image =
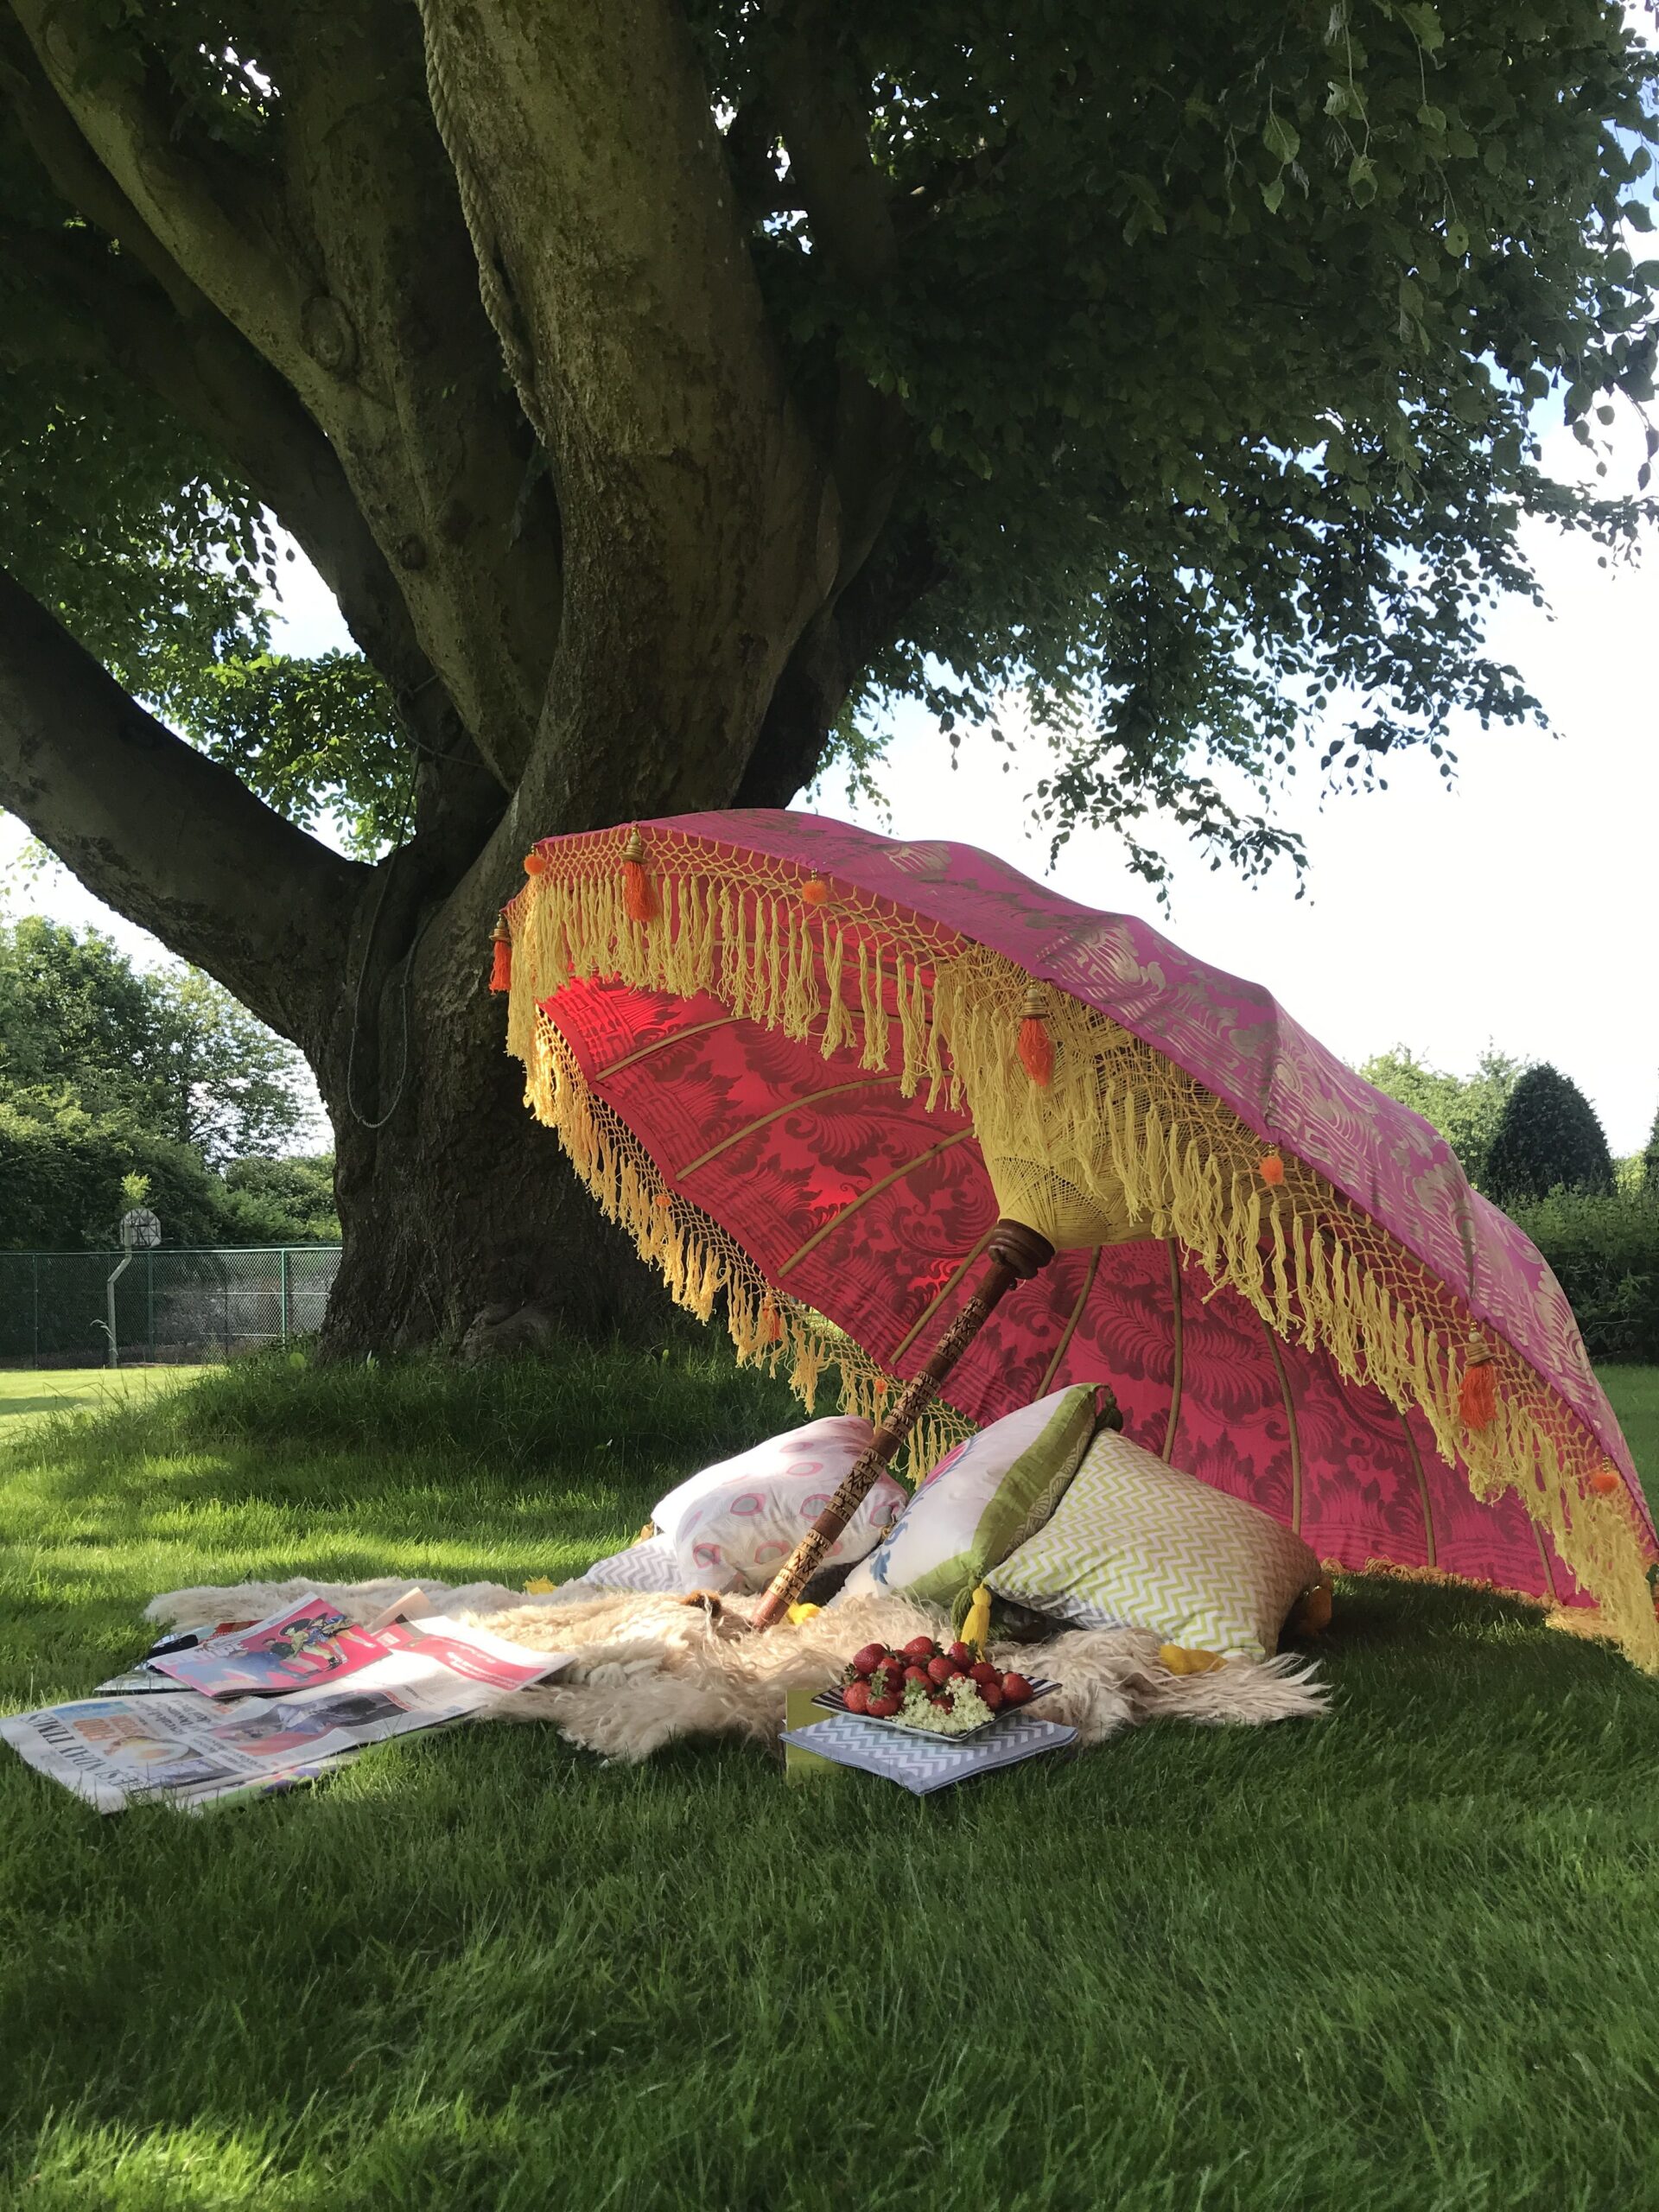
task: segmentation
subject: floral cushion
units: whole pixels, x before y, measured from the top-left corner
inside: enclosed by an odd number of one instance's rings
[[[874,1435],[868,1421],[848,1415],[814,1421],[690,1478],[658,1503],[654,1517],[672,1542],[682,1583],[686,1587],[763,1589],[831,1498]],[[882,1475],[824,1559],[827,1565],[857,1560],[872,1548],[906,1503],[908,1493],[895,1478]]]
[[[1268,1515],[1175,1468],[1116,1432],[1100,1430],[1048,1522],[986,1575],[994,1592],[1079,1627],[1133,1627],[1153,1631],[1166,1643],[1201,1651],[1264,1656],[1275,1650],[1282,1624],[1300,1594],[1320,1579],[1319,1559],[1301,1538]]]

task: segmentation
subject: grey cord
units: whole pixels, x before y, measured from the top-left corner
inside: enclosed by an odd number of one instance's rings
[[[412,807],[418,759],[412,764],[395,845],[385,861],[379,890],[372,912],[353,995],[351,1035],[345,1089],[346,1110],[361,1128],[372,1133],[386,1125],[400,1104],[406,1082],[409,1065],[409,992],[413,958],[432,918],[430,914],[416,931],[404,960],[399,1001],[401,1037],[398,1072],[391,1103],[377,1119],[369,1120],[357,1105],[354,1096],[354,1071],[361,1027],[362,999],[375,937],[397,858],[405,848],[404,841]]]

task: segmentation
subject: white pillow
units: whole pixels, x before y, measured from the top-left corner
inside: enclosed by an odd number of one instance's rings
[[[847,1599],[898,1591],[948,1609],[1046,1520],[1079,1464],[1096,1420],[1096,1386],[1084,1383],[1063,1389],[1010,1414],[963,1441],[938,1463],[879,1548],[850,1573],[837,1597]]]
[[[716,1483],[699,1478],[696,1493],[680,1512],[671,1531],[683,1586],[764,1589],[827,1504],[871,1439],[868,1422],[823,1422],[810,1425],[813,1430],[840,1429],[840,1435],[817,1439],[811,1446],[779,1452],[792,1440],[781,1438],[739,1461]],[[860,1559],[874,1547],[906,1504],[909,1492],[892,1475],[880,1475],[840,1537],[824,1555],[824,1565]]]
[[[818,1474],[833,1463],[839,1470],[830,1487],[832,1492],[849,1467],[874,1439],[873,1425],[856,1414],[823,1417],[766,1440],[738,1455],[706,1468],[687,1478],[658,1502],[652,1513],[658,1529],[672,1536],[682,1516],[694,1503],[731,1481],[763,1481],[776,1474]]]
[[[1276,1649],[1281,1629],[1297,1597],[1320,1579],[1319,1560],[1303,1540],[1269,1515],[1177,1469],[1113,1430],[1100,1430],[1049,1521],[984,1578],[1001,1596],[1081,1628],[1133,1627],[1154,1632],[1162,1642],[1190,1649],[1265,1656]]]

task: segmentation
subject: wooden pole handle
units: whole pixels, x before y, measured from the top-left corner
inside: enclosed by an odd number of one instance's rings
[[[896,1406],[885,1414],[870,1443],[767,1588],[751,1624],[763,1633],[795,1602],[877,1480],[998,1304],[1016,1282],[1030,1278],[1053,1256],[1053,1246],[1045,1238],[1018,1222],[1001,1220],[987,1246],[988,1267],[919,1374],[906,1388]]]

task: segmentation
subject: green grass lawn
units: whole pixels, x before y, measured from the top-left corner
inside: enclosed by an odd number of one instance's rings
[[[147,1398],[193,1379],[201,1370],[187,1365],[113,1369],[105,1367],[61,1370],[0,1370],[0,1440],[12,1434],[10,1423],[24,1416],[79,1411],[101,1411],[118,1404]]]
[[[467,2212],[1639,2212],[1659,2204],[1650,2122],[1659,2073],[1652,1965],[1659,1891],[1659,1689],[1606,1649],[1545,1630],[1526,1609],[1472,1592],[1361,1583],[1344,1589],[1327,1649],[1337,1710],[1325,1722],[1226,1732],[1161,1726],[925,1802],[852,1774],[791,1788],[758,1750],[689,1745],[638,1769],[601,1766],[540,1727],[485,1727],[384,1748],[320,1791],[188,1822],[156,1808],[105,1821],[8,1756],[0,1761],[0,2206],[133,2211]],[[560,1577],[629,1535],[668,1478],[796,1417],[780,1390],[679,1350],[467,1376],[421,1368],[322,1372],[262,1362],[96,1419],[29,1426],[0,1461],[0,1699],[13,1706],[82,1691],[141,1643],[137,1609],[158,1588],[286,1572]],[[1659,1370],[1610,1377],[1649,1473],[1659,1471]]]

